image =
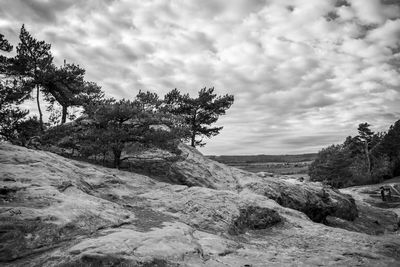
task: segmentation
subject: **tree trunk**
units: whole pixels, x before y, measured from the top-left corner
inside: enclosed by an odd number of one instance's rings
[[[40,130],[43,132],[44,129],[43,124],[43,116],[40,105],[40,99],[39,101],[40,94],[39,85],[36,85],[37,89],[37,104],[39,115]]]
[[[120,165],[120,160],[121,152],[123,152],[119,150],[115,150],[113,151],[114,157],[114,168],[115,168],[119,169]]]
[[[62,113],[61,124],[64,124],[66,122],[67,112],[67,108],[69,107],[65,106],[62,106]]]
[[[192,131],[191,142],[191,146],[194,147],[195,147],[195,139],[196,135],[194,130]]]
[[[195,110],[192,118],[192,127],[191,131],[192,129],[191,142],[191,146],[194,147],[195,147],[195,143],[196,131],[196,124],[197,114],[197,110]]]
[[[368,149],[368,143],[369,142],[365,141],[365,149],[364,147],[366,157],[367,169],[368,175],[370,180],[371,178],[372,180],[371,173],[371,164],[370,157]]]

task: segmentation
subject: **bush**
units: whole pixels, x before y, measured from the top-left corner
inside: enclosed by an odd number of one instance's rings
[[[325,182],[330,185],[336,187],[343,187],[352,184],[352,179],[351,166],[352,162],[349,157],[349,151],[341,145],[333,145],[321,150],[318,154],[314,162],[310,165],[309,170],[310,179],[313,181],[321,181]]]
[[[6,126],[2,125],[1,130],[1,134],[5,140],[9,141],[13,144],[23,146],[27,146],[33,137],[39,137],[41,133],[40,124],[39,120],[35,117],[29,117],[28,119],[22,120],[18,120],[13,123]]]

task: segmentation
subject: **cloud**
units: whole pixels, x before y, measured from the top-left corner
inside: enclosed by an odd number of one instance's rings
[[[16,18],[21,18],[27,23],[38,24],[57,23],[58,17],[59,14],[68,10],[73,5],[74,1],[68,0],[53,1],[39,0],[26,1],[20,0],[15,0],[13,1],[7,1],[2,3],[2,8],[0,11],[1,16],[13,22],[20,20]]]
[[[215,87],[218,94],[235,94],[235,104],[217,124],[225,126],[221,134],[213,138],[201,151],[207,154],[251,154],[272,153],[276,154],[312,152],[332,143],[341,142],[346,135],[355,134],[358,123],[367,121],[374,125],[374,130],[384,130],[399,117],[398,106],[400,102],[400,4],[394,0],[258,0],[254,1],[240,0],[225,1],[165,0],[140,1],[136,0],[82,1],[17,0],[3,2],[0,11],[0,31],[16,45],[20,26],[25,23],[28,30],[39,39],[51,43],[56,64],[62,64],[64,59],[82,65],[87,71],[87,79],[99,83],[110,97],[127,98],[135,96],[139,90],[150,90],[162,95],[175,87],[194,96],[203,87]]]
[[[371,0],[367,1],[359,0],[351,0],[351,4],[354,8],[357,17],[362,23],[371,24],[381,24],[385,23],[389,19],[395,19],[400,17],[400,7],[396,5],[392,4],[385,4],[380,0]]]

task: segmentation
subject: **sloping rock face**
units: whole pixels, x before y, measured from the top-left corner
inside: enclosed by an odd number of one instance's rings
[[[285,266],[356,266],[395,266],[400,264],[400,241],[397,235],[390,234],[375,236],[330,227],[313,222],[301,212],[283,207],[273,200],[244,187],[240,190],[217,190],[203,187],[176,185],[159,182],[143,175],[101,167],[64,158],[48,152],[37,151],[0,143],[0,265],[5,266],[264,266],[268,265]]]
[[[122,169],[126,169],[134,172],[139,171],[153,176],[160,181],[165,181],[170,183],[191,186],[198,186],[216,189],[235,189],[237,186],[237,179],[247,173],[236,168],[230,168],[224,165],[206,158],[197,150],[183,144],[178,147],[181,152],[180,154],[176,154],[158,149],[143,151],[136,153],[129,153],[129,147],[127,147],[122,156],[123,162]]]
[[[131,170],[148,168],[157,171],[149,174],[154,174],[156,179],[176,184],[181,184],[191,186],[199,186],[216,189],[225,190],[230,190],[238,192],[247,189],[257,194],[265,196],[278,202],[280,205],[301,211],[308,215],[314,222],[324,222],[327,216],[332,216],[347,220],[354,220],[358,215],[358,211],[353,199],[350,197],[330,188],[324,188],[318,183],[305,183],[289,181],[275,177],[261,177],[255,174],[231,167],[225,165],[209,159],[205,157],[195,149],[180,143],[179,149],[182,153],[174,156],[160,152],[146,157],[142,155],[135,156],[146,160],[140,161],[136,161],[134,166]],[[134,162],[129,160],[129,155],[125,155],[126,162]]]

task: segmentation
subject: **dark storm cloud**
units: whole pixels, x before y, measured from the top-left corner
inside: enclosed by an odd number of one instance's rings
[[[3,1],[0,11],[1,16],[12,19],[17,18],[25,19],[28,24],[28,22],[43,23],[56,23],[58,17],[60,13],[65,11],[73,5],[74,5],[74,1],[70,0],[48,1],[38,0],[15,0],[11,1]]]
[[[57,18],[57,13],[61,11],[65,11],[67,9],[72,5],[72,1],[47,1],[34,0],[30,1],[26,1],[22,2],[30,9],[26,12],[34,13],[35,19],[44,20],[44,22],[48,23],[52,23],[56,22]]]
[[[225,126],[223,132],[212,139],[202,151],[209,154],[221,154],[300,153],[314,151],[352,134],[359,122],[368,121],[378,130],[383,130],[399,117],[398,108],[400,104],[400,77],[399,72],[400,52],[400,6],[398,1],[390,0],[267,0],[197,1],[193,0],[111,1],[58,1],[43,0],[27,1],[3,1],[0,10],[0,31],[15,44],[22,22],[33,35],[52,44],[52,49],[57,65],[65,60],[82,65],[87,71],[87,79],[99,83],[110,97],[133,97],[140,90],[151,90],[162,95],[175,87],[194,96],[202,87],[215,87],[218,94],[235,94],[235,104],[218,123]]]

